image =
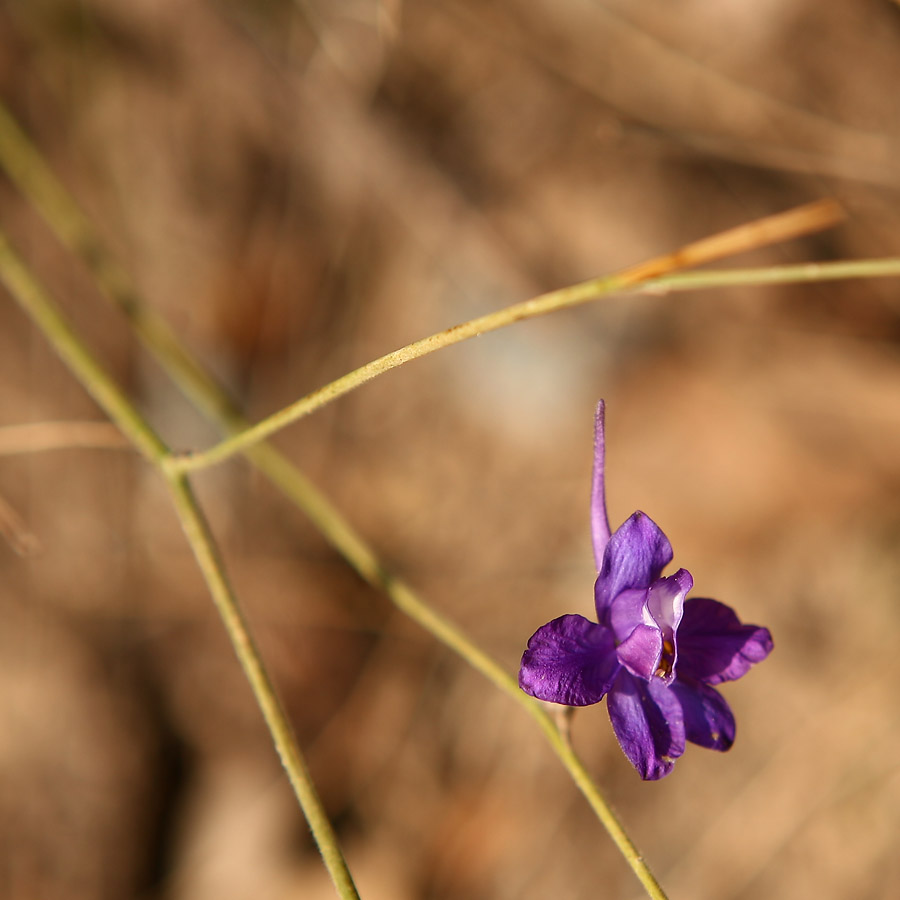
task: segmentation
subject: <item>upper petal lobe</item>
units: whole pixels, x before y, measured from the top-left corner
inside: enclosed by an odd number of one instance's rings
[[[743,625],[730,607],[709,598],[691,598],[684,604],[684,614],[678,633],[680,655],[679,660],[679,674],[712,685],[742,677],[751,666],[765,658],[773,649],[773,642],[768,629],[754,625]]]
[[[620,667],[616,654],[614,638],[610,630],[579,615],[565,615],[554,620],[538,629],[529,641],[522,659],[519,675],[519,686],[527,693],[539,699],[571,706],[584,706],[599,702],[609,689]]]
[[[667,537],[651,518],[638,510],[612,534],[606,547],[601,568],[595,584],[595,600],[599,621],[603,622],[605,612],[612,600],[623,590],[649,587],[659,577],[664,567],[672,560],[673,552]]]

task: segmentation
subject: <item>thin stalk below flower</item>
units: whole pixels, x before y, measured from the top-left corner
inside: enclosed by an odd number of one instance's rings
[[[559,759],[587,800],[593,811],[652,900],[666,900],[666,895],[612,809],[557,724],[545,708],[521,691],[517,681],[451,623],[421,601],[415,593],[398,579],[387,578],[383,586],[396,606],[451,648],[496,686],[519,704],[535,720]]]

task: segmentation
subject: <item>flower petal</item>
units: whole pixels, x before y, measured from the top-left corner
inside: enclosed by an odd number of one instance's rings
[[[648,589],[630,589],[621,592],[613,599],[608,609],[607,621],[618,642],[624,642],[639,625],[647,625],[656,628],[656,623],[650,614],[647,605]]]
[[[679,678],[670,687],[681,704],[687,740],[702,746],[719,751],[728,751],[734,742],[736,726],[733,714],[727,702],[717,691],[702,682],[688,681]]]
[[[616,651],[619,660],[632,674],[645,680],[649,680],[656,671],[659,665],[663,648],[663,641],[660,629],[654,626],[641,624],[634,628],[628,638],[619,644]]]
[[[605,496],[605,403],[602,399],[596,408],[594,438],[594,456],[591,499],[591,529],[593,549],[598,573],[601,568],[605,549],[610,537],[610,533]]]
[[[662,630],[665,636],[672,638],[682,619],[685,597],[693,585],[693,579],[688,571],[682,568],[672,575],[658,579],[650,587],[647,599],[648,610],[653,619]]]
[[[519,684],[523,691],[541,700],[573,706],[585,706],[599,702],[608,691],[620,667],[616,654],[613,635],[609,630],[579,615],[566,615],[553,620],[536,631],[529,641],[520,666]]]
[[[693,585],[693,578],[687,570],[679,569],[675,574],[657,580],[650,587],[647,598],[647,611],[660,630],[662,638],[662,652],[659,662],[659,674],[668,685],[675,678],[675,666],[677,658],[677,630],[682,619],[685,597]]]
[[[621,671],[609,693],[607,702],[611,723],[622,750],[644,780],[657,780],[668,774],[685,749],[685,732],[682,709],[677,697],[660,679],[653,678],[648,682],[637,679],[626,671]]]
[[[595,600],[599,621],[604,624],[609,604],[623,590],[648,587],[660,577],[662,569],[671,561],[673,554],[671,546],[666,536],[648,516],[641,512],[636,512],[612,534],[606,546],[600,571],[595,584]]]
[[[773,642],[768,629],[754,625],[743,625],[730,607],[709,598],[691,598],[684,605],[684,615],[678,633],[680,651],[679,674],[713,685],[742,677],[752,665],[764,659],[772,650]]]

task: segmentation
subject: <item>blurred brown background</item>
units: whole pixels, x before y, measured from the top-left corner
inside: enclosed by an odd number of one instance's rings
[[[155,306],[257,419],[365,361],[433,331],[524,298],[659,254],[709,233],[822,196],[838,197],[850,214],[841,228],[735,261],[741,265],[900,254],[900,5],[889,0],[440,0],[139,0],[8,0],[0,6],[0,92]],[[893,898],[900,875],[898,540],[900,536],[900,283],[882,281],[620,298],[513,327],[392,372],[279,435],[276,441],[338,504],[396,570],[513,671],[529,634],[556,614],[592,611],[588,502],[593,404],[609,401],[609,504],[614,525],[640,507],[662,524],[701,595],[718,597],[775,634],[774,656],[726,692],[739,720],[737,745],[722,756],[691,746],[668,780],[642,785],[619,751],[601,706],[576,716],[573,739],[673,898]],[[81,449],[0,457],[0,494],[41,545],[30,557],[0,545],[0,894],[5,898],[325,898],[333,895],[158,478],[127,450]],[[198,478],[199,489],[366,900],[637,897],[637,883],[530,721],[463,664],[368,590],[294,509],[239,460]],[[0,225],[58,296],[78,327],[173,446],[204,447],[215,439],[98,296],[90,278],[4,177],[0,178]],[[3,424],[103,418],[4,292],[0,298],[0,419]]]

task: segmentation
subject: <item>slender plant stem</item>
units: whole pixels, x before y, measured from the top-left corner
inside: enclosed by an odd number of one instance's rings
[[[900,276],[900,257],[890,257],[843,261],[825,262],[743,269],[709,270],[661,276],[636,287],[631,291],[638,293],[657,293],[680,292],[715,288],[760,286],[781,284],[812,283],[842,280],[879,278]]]
[[[185,476],[173,475],[168,481],[178,515],[187,538],[221,617],[230,636],[241,665],[259,705],[284,768],[318,845],[325,864],[340,897],[346,900],[358,900],[358,893],[295,736],[269,676],[226,574],[207,523]]]
[[[615,277],[597,279],[543,295],[469,321],[421,339],[372,361],[333,381],[256,424],[202,452],[173,458],[170,463],[174,469],[185,471],[200,469],[220,463],[269,437],[280,429],[321,408],[379,375],[441,349],[528,318],[567,308],[613,292],[621,285]]]
[[[455,626],[422,601],[403,581],[383,574],[382,586],[397,607],[446,645],[451,648],[499,689],[519,704],[538,724],[552,748],[584,796],[620,852],[651,898],[655,900],[666,900],[666,895],[613,811],[570,744],[562,734],[559,727],[541,704],[520,690],[517,681]]]
[[[542,725],[548,740],[559,758],[587,800],[594,812],[605,828],[652,900],[667,900],[667,896],[627,834],[617,816],[597,788],[583,764],[571,746],[560,734],[558,727],[548,716],[546,725]]]
[[[269,437],[280,429],[317,410],[379,375],[446,347],[517,322],[622,292],[662,293],[732,286],[743,286],[900,276],[900,257],[825,263],[815,263],[759,269],[742,269],[669,274],[636,284],[630,283],[617,276],[596,279],[543,295],[469,321],[419,340],[370,362],[331,382],[263,420],[204,451],[172,458],[170,464],[175,470],[190,471],[209,467],[224,461]]]
[[[184,474],[168,472],[164,463],[170,457],[167,447],[71,328],[46,291],[13,250],[6,239],[0,234],[0,279],[79,381],[145,457],[161,471],[166,479],[179,519],[267,726],[274,744],[339,896],[344,900],[359,900],[359,896],[296,739],[228,579],[211,532]]]

